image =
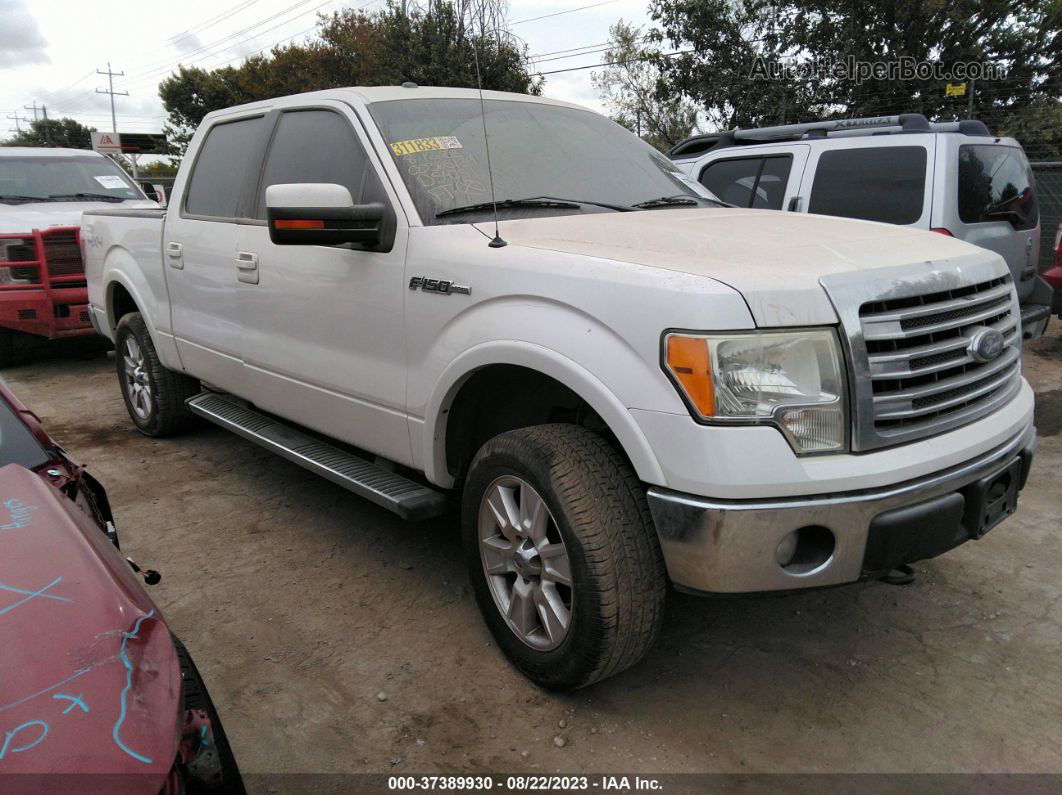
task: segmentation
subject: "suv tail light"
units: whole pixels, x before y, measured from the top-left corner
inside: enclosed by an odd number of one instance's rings
[[[955,237],[948,229],[944,228],[933,228],[929,231],[951,237]]]

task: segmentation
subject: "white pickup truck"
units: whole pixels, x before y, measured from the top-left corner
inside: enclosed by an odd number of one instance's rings
[[[999,255],[944,236],[877,223],[725,207],[662,156],[614,123],[576,106],[527,95],[407,86],[337,89],[240,106],[207,115],[189,147],[167,210],[92,210],[82,220],[92,322],[116,343],[118,380],[133,423],[148,436],[171,435],[193,415],[205,417],[411,519],[442,515],[459,496],[469,572],[480,609],[499,645],[525,674],[548,688],[577,688],[618,672],[640,659],[658,634],[668,585],[696,592],[735,593],[822,587],[877,577],[980,536],[1014,511],[1034,452],[1033,393],[1020,372],[1020,319],[1012,277]],[[491,181],[501,225],[494,229]]]

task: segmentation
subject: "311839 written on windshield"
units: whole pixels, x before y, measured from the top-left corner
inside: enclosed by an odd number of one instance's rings
[[[425,152],[464,148],[456,136],[438,136],[393,142],[389,145],[396,156],[402,156]]]

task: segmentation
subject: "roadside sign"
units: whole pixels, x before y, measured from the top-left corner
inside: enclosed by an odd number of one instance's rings
[[[122,149],[121,144],[121,138],[118,133],[108,132],[91,132],[92,149],[98,153],[107,154],[112,154],[121,153]]]
[[[166,152],[166,140],[164,134],[146,133],[91,132],[92,150],[104,154],[157,154]]]
[[[966,93],[966,83],[953,84],[946,84],[945,91],[946,97],[957,96],[964,96]]]

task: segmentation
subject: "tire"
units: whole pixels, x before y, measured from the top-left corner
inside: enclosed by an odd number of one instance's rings
[[[15,349],[14,340],[15,332],[7,328],[0,328],[0,368],[5,368],[11,366],[16,363]]]
[[[481,448],[471,463],[463,494],[463,541],[469,573],[478,605],[495,640],[516,667],[536,684],[555,690],[574,690],[618,673],[639,661],[656,640],[662,621],[667,587],[666,571],[642,484],[620,454],[603,438],[577,425],[553,424],[520,429],[493,437]],[[535,497],[540,498],[548,515],[543,519]]]
[[[193,417],[184,402],[200,391],[199,381],[164,367],[161,363],[141,314],[135,312],[122,316],[115,333],[116,369],[125,405],[133,422],[141,433],[151,437],[165,437],[179,432],[188,426]]]
[[[191,656],[181,641],[175,636],[171,636],[180,664],[182,679],[183,702],[185,710],[200,709],[206,712],[210,720],[214,746],[218,754],[221,770],[221,780],[220,784],[207,790],[192,783],[187,790],[190,793],[209,792],[218,795],[245,795],[245,789],[239,769],[223,728],[220,718]]]

